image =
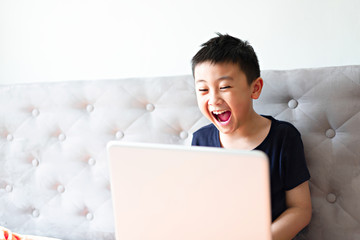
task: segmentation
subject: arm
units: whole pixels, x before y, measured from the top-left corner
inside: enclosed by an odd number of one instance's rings
[[[312,213],[312,208],[308,180],[293,189],[286,191],[286,199],[287,209],[273,222],[271,227],[272,235],[272,240],[288,240],[294,238],[298,232],[300,232],[310,222]]]

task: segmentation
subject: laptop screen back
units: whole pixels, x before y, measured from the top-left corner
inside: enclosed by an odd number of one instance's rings
[[[116,240],[223,240],[256,239],[266,240],[271,238],[270,229],[271,221],[269,171],[268,161],[265,154],[255,151],[242,151],[203,147],[189,147],[169,145],[149,144],[131,144],[112,142],[108,144],[108,156],[110,164],[111,187],[115,220]]]

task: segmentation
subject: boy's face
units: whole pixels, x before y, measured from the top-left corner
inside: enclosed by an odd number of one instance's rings
[[[208,61],[199,64],[195,66],[194,73],[195,85],[198,105],[201,111],[222,133],[226,134],[233,133],[243,125],[249,122],[254,112],[252,103],[252,99],[257,98],[256,91],[259,86],[256,87],[256,82],[260,79],[261,81],[260,92],[262,85],[262,78],[255,80],[249,87],[246,76],[239,68],[239,66],[233,63],[218,63],[214,64]]]

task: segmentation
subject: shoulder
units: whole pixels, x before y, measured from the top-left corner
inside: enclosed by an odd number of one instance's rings
[[[195,132],[194,131],[193,136],[192,145],[203,146],[216,146],[216,140],[218,137],[218,130],[212,123],[201,128]]]
[[[297,128],[291,123],[286,121],[280,120],[278,120],[270,116],[264,116],[266,117],[272,121],[272,127],[271,125],[272,134],[276,135],[274,136],[293,137],[300,137],[301,135]]]
[[[263,116],[271,120],[271,127],[269,132],[265,140],[256,148],[267,152],[272,151],[276,149],[279,150],[286,149],[294,147],[301,147],[303,143],[302,142],[301,135],[294,125],[289,122],[276,119],[270,116]]]
[[[271,162],[271,173],[273,178],[279,178],[273,181],[282,186],[285,190],[289,190],[297,186],[301,183],[309,179],[310,175],[306,165],[303,142],[302,143],[301,134],[293,124],[286,121],[277,120],[271,117],[272,123],[271,129],[266,144],[262,145],[260,150],[263,150],[268,156]]]
[[[199,135],[208,134],[216,130],[216,128],[213,124],[209,124],[209,125],[204,126],[199,129],[193,133],[195,134],[193,135]]]

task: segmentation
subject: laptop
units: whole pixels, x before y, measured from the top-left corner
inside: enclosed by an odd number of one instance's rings
[[[218,148],[139,143],[123,143],[114,141],[108,143],[107,148],[110,171],[111,190],[114,210],[116,240],[237,240],[241,239],[264,240],[271,240],[270,228],[271,222],[270,191],[269,163],[265,154],[258,151],[243,151]]]

